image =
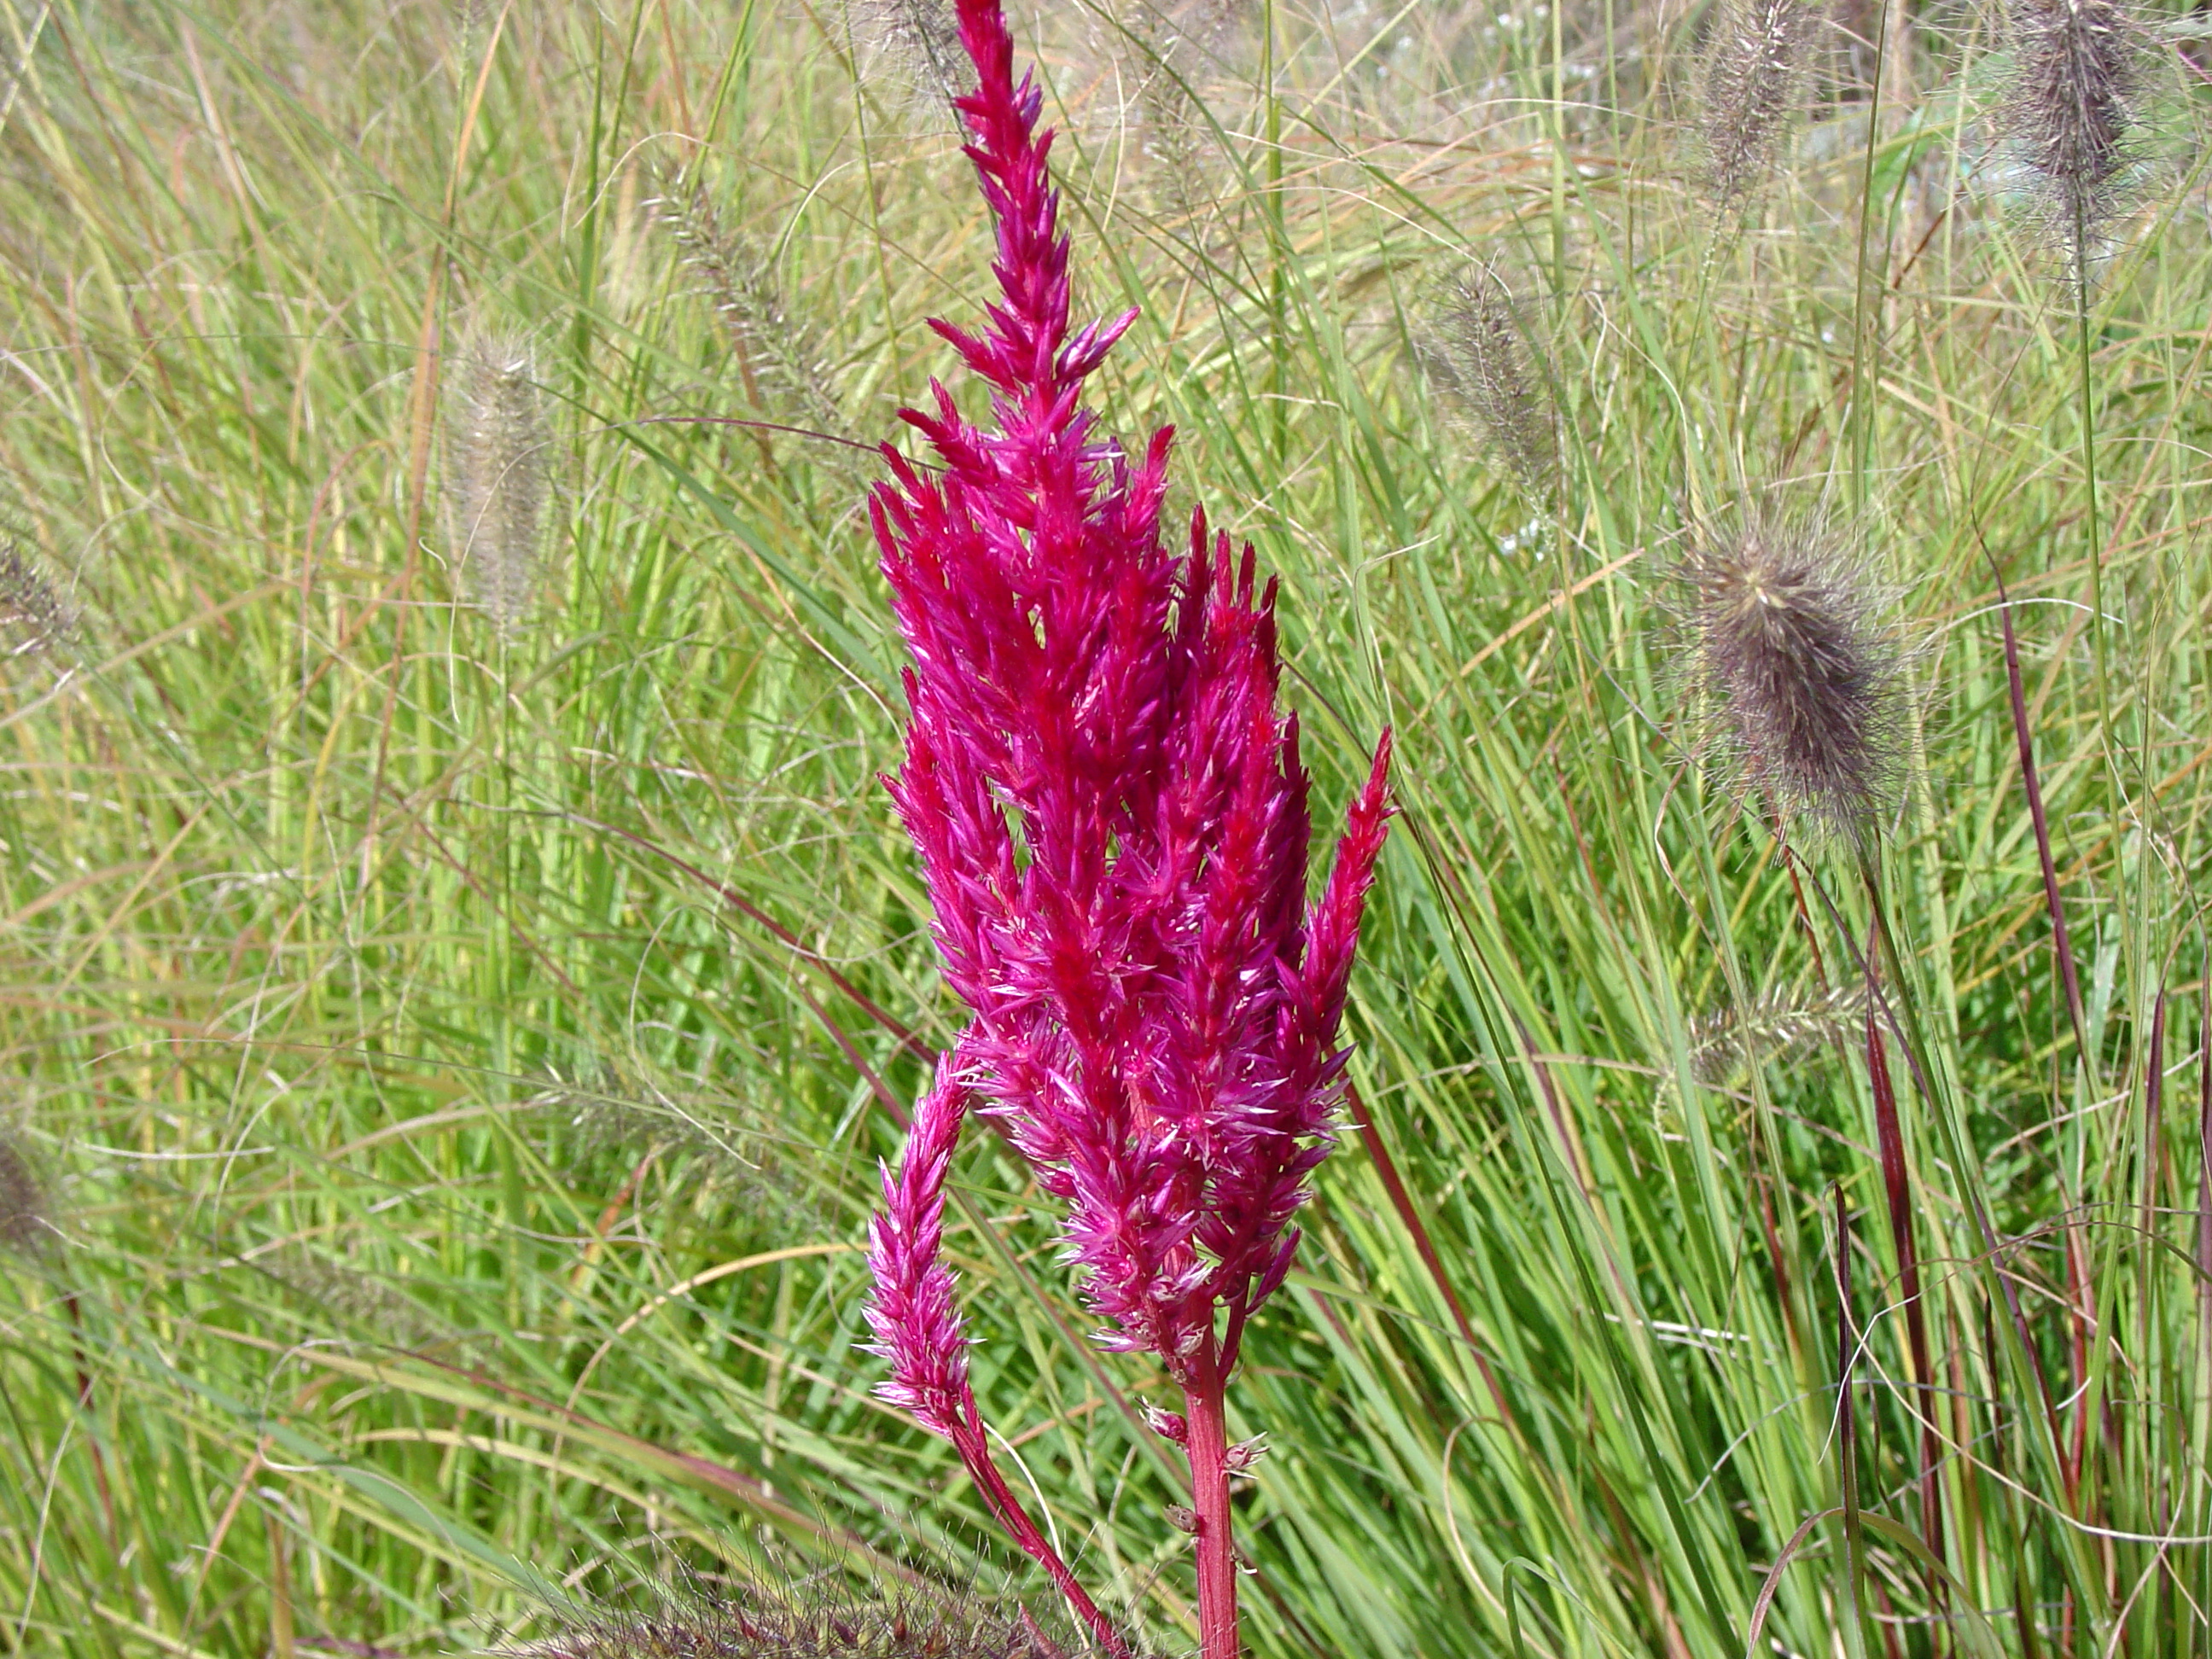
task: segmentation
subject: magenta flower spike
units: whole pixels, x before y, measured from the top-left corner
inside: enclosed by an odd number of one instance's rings
[[[1244,1455],[1227,1445],[1224,1398],[1249,1319],[1289,1271],[1310,1173],[1331,1145],[1343,1057],[1335,1043],[1362,912],[1388,825],[1386,731],[1318,902],[1306,900],[1310,826],[1296,720],[1280,709],[1273,581],[1258,590],[1250,546],[1237,554],[1194,514],[1186,554],[1170,553],[1159,529],[1171,432],[1157,432],[1137,462],[1097,431],[1078,394],[1137,313],[1071,331],[1067,240],[1059,233],[1035,77],[1014,81],[1012,43],[997,0],[958,0],[960,34],[981,83],[957,103],[997,234],[997,298],[978,334],[932,322],[993,392],[990,428],[970,424],[940,384],[933,412],[905,411],[940,464],[927,475],[886,445],[892,480],[872,491],[870,514],[911,665],[904,766],[888,785],[922,859],[945,977],[974,1016],[921,1103],[872,1232],[870,1323],[892,1369],[883,1395],[951,1442],[1002,1524],[1048,1571],[1109,1652],[1127,1648],[998,1475],[969,1386],[952,1276],[939,1255],[945,1178],[968,1105],[998,1118],[1045,1188],[1066,1204],[1067,1249],[1108,1346],[1155,1355],[1184,1394],[1184,1413],[1155,1412],[1154,1425],[1190,1457],[1204,1659],[1238,1654],[1229,1477]]]

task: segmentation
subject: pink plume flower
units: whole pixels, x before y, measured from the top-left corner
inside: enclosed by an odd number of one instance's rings
[[[966,1341],[954,1298],[954,1279],[940,1255],[945,1179],[969,1096],[951,1058],[941,1062],[932,1086],[917,1106],[900,1170],[885,1177],[885,1208],[872,1220],[869,1261],[875,1287],[865,1315],[878,1340],[873,1350],[892,1360],[893,1380],[881,1389],[884,1398],[910,1412],[926,1428],[950,1438],[976,1417],[963,1359]]]
[[[920,1110],[874,1231],[872,1323],[893,1369],[884,1394],[959,1445],[974,1416],[951,1279],[938,1260],[945,1168],[970,1091],[1066,1206],[1067,1249],[1110,1346],[1157,1354],[1179,1383],[1218,1398],[1249,1317],[1288,1272],[1311,1171],[1329,1146],[1344,1057],[1335,1043],[1362,911],[1388,825],[1386,732],[1318,902],[1308,904],[1309,791],[1295,719],[1281,709],[1274,584],[1195,514],[1181,554],[1164,544],[1160,522],[1171,432],[1157,432],[1136,459],[1097,430],[1079,393],[1136,314],[1071,330],[1067,239],[1060,234],[1035,77],[1014,80],[1012,43],[996,0],[959,0],[960,35],[981,81],[957,105],[997,234],[996,298],[978,332],[932,323],[992,392],[988,426],[971,423],[941,384],[928,410],[903,412],[937,456],[928,472],[884,447],[892,478],[872,491],[869,510],[900,629],[912,653],[904,763],[888,785],[922,860],[945,975],[973,1017]]]

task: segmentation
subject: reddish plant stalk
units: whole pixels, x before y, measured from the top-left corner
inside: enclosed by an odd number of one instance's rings
[[[1240,1650],[1228,1444],[1225,1419],[1225,1373],[1208,1341],[1186,1387],[1187,1447],[1192,1476],[1196,1525],[1195,1545],[1202,1659],[1236,1659]]]
[[[1521,1425],[1499,1381],[1492,1359],[1478,1340],[1462,1303],[1447,1275],[1442,1259],[1370,1113],[1348,1085],[1346,1097],[1362,1143],[1376,1168],[1394,1210],[1434,1283],[1479,1370],[1501,1420],[1518,1440],[1522,1436]]]
[[[1855,1626],[1860,1623],[1859,1585],[1862,1571],[1861,1524],[1857,1468],[1857,1437],[1853,1382],[1859,1341],[1853,1313],[1850,1219],[1845,1195],[1839,1183],[1833,1191],[1836,1218],[1836,1252],[1835,1275],[1838,1297],[1838,1397],[1836,1440],[1838,1461],[1840,1514],[1844,1534],[1843,1600],[1848,1620]]]
[[[2069,1016],[2085,1062],[2087,1059],[2082,1000],[2051,847],[2046,812],[2034,760],[2033,742],[2015,632],[2013,625],[2008,592],[1991,561],[2000,600],[1999,611],[2011,710],[2024,788],[2038,852],[2048,915],[2051,924],[2053,949],[2059,968]]]
[[[953,1445],[998,1521],[1015,1543],[1042,1567],[1104,1650],[1116,1659],[1125,1659],[1129,1651],[1125,1642],[1007,1486],[989,1452],[986,1433],[979,1421],[970,1416],[951,1437]]]
[[[1935,1419],[1936,1380],[1931,1360],[1911,1213],[1908,1172],[1897,1100],[1878,1021],[1878,999],[1870,985],[1866,1020],[1867,1058],[1875,1109],[1878,1149],[1893,1244],[1899,1265],[1915,1385],[1921,1395],[1914,1402],[1914,1415],[1920,1426],[1922,1509],[1924,1537],[1930,1553],[1938,1563],[1944,1559],[1940,1480],[1940,1440]],[[1929,1577],[1931,1604],[1941,1595],[1940,1580],[1931,1568]]]

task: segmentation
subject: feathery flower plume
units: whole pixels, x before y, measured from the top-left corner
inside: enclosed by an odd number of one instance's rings
[[[518,625],[528,611],[550,520],[554,440],[537,381],[532,352],[526,342],[480,334],[464,341],[447,426],[447,463],[453,495],[450,511],[455,557],[471,597],[504,633]]]
[[[750,404],[763,411],[783,411],[834,433],[842,432],[843,423],[809,331],[799,325],[786,306],[772,262],[762,250],[728,233],[703,183],[679,168],[659,179],[651,205],[655,219],[666,228],[684,262],[702,278],[707,297],[724,326]]]
[[[848,30],[861,52],[861,73],[869,76],[886,66],[906,82],[917,95],[948,107],[956,100],[968,70],[957,16],[948,0],[848,0]]]
[[[1796,108],[1809,45],[1821,24],[1820,12],[1804,0],[1723,0],[1715,16],[1701,64],[1700,107],[1704,178],[1717,211],[1725,216],[1739,212],[1771,175]]]
[[[1882,601],[1863,563],[1817,527],[1755,522],[1697,545],[1680,570],[1689,594],[1686,619],[1689,673],[1732,741],[1744,789],[1764,795],[1778,817],[1804,818],[1856,840],[1893,792],[1899,768],[1899,690],[1895,643],[1878,620]]]
[[[44,1255],[58,1235],[52,1220],[50,1188],[33,1155],[27,1152],[14,1130],[0,1130],[0,1246],[26,1259],[35,1260]]]
[[[2008,18],[2014,71],[2002,113],[2002,127],[2033,190],[2050,232],[2065,249],[2077,276],[2086,268],[2102,228],[2125,204],[2136,155],[2130,137],[2139,123],[2135,102],[2144,84],[2144,32],[2123,0],[2014,0]]]
[[[1829,988],[1809,999],[1792,998],[1774,991],[1757,997],[1743,1006],[1730,1006],[1690,1021],[1687,1031],[1692,1072],[1700,1083],[1719,1085],[1759,1061],[1782,1058],[1820,1044],[1841,1045],[1860,1036],[1865,1001],[1863,987],[1847,985]]]
[[[1308,792],[1295,720],[1280,710],[1273,586],[1194,514],[1186,556],[1171,555],[1159,536],[1170,431],[1133,459],[1079,406],[1081,387],[1136,316],[1071,329],[1067,240],[1060,234],[1034,76],[1018,82],[1000,0],[959,0],[960,32],[981,84],[957,103],[997,238],[997,297],[981,333],[933,324],[994,392],[991,429],[969,424],[945,386],[905,418],[929,441],[942,470],[927,474],[886,445],[893,479],[873,491],[869,508],[899,625],[912,653],[904,767],[888,785],[921,855],[946,980],[974,1014],[924,1097],[873,1233],[872,1324],[893,1370],[884,1393],[951,1442],[1015,1541],[1044,1565],[1110,1651],[1124,1645],[993,1469],[967,1376],[964,1339],[940,1244],[945,1170],[969,1104],[998,1117],[1047,1190],[1066,1204],[1066,1241],[1109,1347],[1152,1353],[1184,1392],[1184,1413],[1158,1419],[1189,1455],[1194,1490],[1201,1641],[1206,1659],[1237,1659],[1237,1613],[1224,1396],[1249,1319],[1288,1272],[1310,1175],[1328,1146],[1344,1057],[1335,1043],[1362,911],[1386,831],[1386,732],[1320,897],[1307,904]]]
[[[1427,329],[1414,339],[1415,354],[1432,383],[1475,421],[1512,473],[1532,495],[1547,495],[1558,482],[1560,447],[1554,405],[1530,344],[1519,308],[1495,268],[1469,258],[1443,280],[1430,311]]]
[[[1217,174],[1221,159],[1212,124],[1197,85],[1222,64],[1241,19],[1240,0],[1140,0],[1125,14],[1126,37],[1136,52],[1129,74],[1135,84],[1143,149],[1150,163],[1153,192],[1162,206],[1187,224],[1200,220],[1218,204]]]
[[[77,627],[77,615],[48,577],[35,557],[13,538],[0,532],[0,654],[12,657],[44,653],[69,642]]]
[[[681,1170],[671,1194],[693,1205],[723,1204],[740,1194],[747,1215],[803,1230],[817,1227],[824,1218],[803,1180],[779,1155],[781,1130],[773,1113],[718,1092],[676,1096],[659,1085],[620,1077],[610,1069],[572,1082],[551,1078],[538,1099],[565,1118],[571,1131],[560,1150],[571,1167],[606,1154],[632,1172],[647,1158]],[[634,1187],[624,1183],[623,1204],[634,1195]]]
[[[451,1340],[453,1333],[411,1297],[354,1267],[295,1245],[276,1252],[256,1263],[275,1282],[319,1312],[365,1330],[377,1341],[404,1350],[418,1350]]]
[[[822,1585],[805,1584],[779,1591],[750,1590],[736,1595],[690,1589],[648,1609],[597,1611],[547,1639],[512,1652],[517,1659],[1060,1659],[1066,1650],[1017,1604],[972,1593],[910,1590],[867,1600],[840,1596]]]

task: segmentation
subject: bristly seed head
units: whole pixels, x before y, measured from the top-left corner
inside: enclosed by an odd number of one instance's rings
[[[1735,751],[1741,792],[1763,795],[1778,817],[1802,819],[1854,840],[1866,833],[1893,791],[1899,768],[1898,652],[1880,617],[1882,599],[1863,563],[1818,526],[1756,523],[1698,545],[1680,568],[1686,590],[1687,670]]]
[[[1723,0],[1716,15],[1700,67],[1700,121],[1705,178],[1715,210],[1725,216],[1739,212],[1771,173],[1798,100],[1808,46],[1821,21],[1820,12],[1803,0]]]
[[[316,1254],[304,1246],[290,1246],[256,1260],[255,1266],[298,1300],[319,1336],[335,1328],[366,1333],[374,1340],[400,1350],[418,1351],[452,1341],[454,1332],[403,1291],[351,1264]]]
[[[703,181],[682,168],[656,173],[652,207],[655,221],[665,228],[684,263],[702,279],[706,296],[722,322],[748,402],[758,411],[842,434],[846,424],[825,377],[816,338],[787,308],[772,258],[749,239],[729,232]]]
[[[76,612],[36,560],[15,538],[0,532],[0,655],[16,657],[46,653],[69,642],[75,635],[78,619]]]
[[[1246,23],[1244,0],[1138,0],[1121,9],[1121,17],[1130,54],[1119,73],[1137,89],[1134,97],[1144,152],[1151,164],[1151,187],[1171,228],[1188,233],[1199,228],[1219,205],[1224,153],[1201,93],[1203,83],[1222,70],[1237,49],[1236,39]]]
[[[526,617],[550,523],[554,441],[529,344],[513,337],[478,335],[465,339],[459,351],[447,428],[452,550],[471,598],[504,633],[513,629]]]
[[[2136,153],[2130,137],[2140,123],[2135,102],[2144,84],[2144,30],[2122,0],[2013,0],[2008,23],[2014,65],[2002,116],[2003,130],[2036,193],[2048,230],[2066,252],[2077,276],[2086,269],[2103,228],[2125,205]]]
[[[58,1236],[52,1216],[51,1190],[35,1157],[22,1146],[20,1136],[11,1129],[0,1128],[0,1247],[31,1261],[43,1256]]]
[[[1492,265],[1469,258],[1439,283],[1425,331],[1414,338],[1415,355],[1435,386],[1474,420],[1519,482],[1532,495],[1547,495],[1556,484],[1560,466],[1557,413],[1518,307],[1504,280]]]
[[[1864,992],[1861,985],[1847,984],[1805,997],[1770,991],[1741,1006],[1732,1004],[1688,1022],[1690,1068],[1698,1082],[1719,1085],[1760,1061],[1781,1059],[1821,1045],[1846,1046],[1863,1035]]]
[[[935,1590],[865,1600],[840,1595],[825,1586],[804,1583],[782,1590],[714,1595],[696,1587],[643,1611],[611,1610],[587,1617],[552,1638],[510,1653],[526,1659],[1049,1659],[1049,1656],[1086,1653],[1090,1650],[1060,1631],[1048,1635],[1019,1605],[1004,1598]]]
[[[969,71],[952,0],[848,0],[846,13],[849,34],[860,49],[861,74],[872,75],[887,69],[908,84],[916,95],[948,110],[964,88]]]

